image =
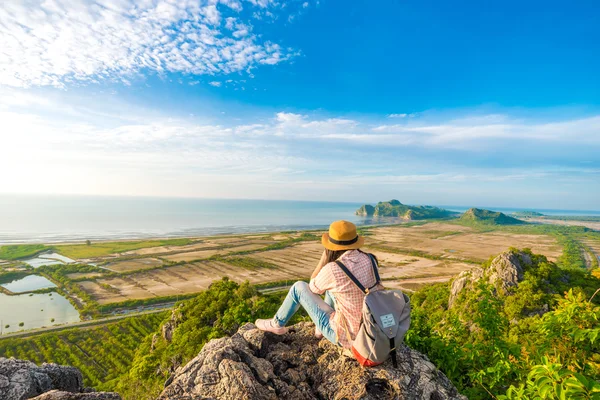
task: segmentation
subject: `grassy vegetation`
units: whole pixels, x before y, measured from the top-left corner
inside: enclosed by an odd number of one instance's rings
[[[136,349],[146,336],[155,332],[168,314],[168,312],[143,315],[125,319],[116,322],[90,328],[65,330],[54,333],[45,333],[25,338],[12,338],[0,339],[0,357],[14,357],[31,361],[38,364],[45,362],[55,362],[60,364],[73,366],[81,370],[86,385],[100,387],[107,382],[129,372]]]
[[[560,245],[563,247],[563,251],[556,263],[563,268],[570,268],[585,269],[586,265],[583,254],[584,249],[581,243],[571,235],[559,233],[555,235]]]
[[[600,386],[597,382],[600,378],[600,330],[597,323],[600,318],[600,301],[589,303],[590,296],[600,285],[600,280],[574,265],[565,269],[547,261],[545,257],[530,254],[534,264],[525,268],[523,282],[506,293],[497,290],[492,286],[482,283],[462,291],[452,308],[447,307],[451,284],[439,284],[427,287],[412,295],[412,325],[405,339],[410,346],[425,353],[455,383],[462,393],[473,399],[502,398],[510,399],[593,398],[600,395]],[[553,369],[561,373],[538,380],[547,372]],[[572,377],[571,386],[563,384],[566,377]],[[550,387],[544,389],[544,381],[551,382]],[[580,389],[586,396],[575,396]],[[562,389],[571,395],[560,396]],[[585,386],[584,381],[593,383]]]
[[[184,303],[174,311],[173,318],[177,325],[170,343],[161,338],[153,342],[151,337],[147,337],[137,350],[129,375],[124,375],[112,389],[117,391],[127,400],[134,400],[154,399],[162,388],[164,382],[174,368],[184,364],[197,355],[205,343],[214,338],[233,334],[242,323],[274,315],[282,300],[282,294],[260,295],[255,288],[246,283],[240,285],[225,278],[215,282],[205,291],[195,298]],[[296,318],[302,318],[301,314]]]
[[[52,248],[41,244],[24,244],[22,245],[4,245],[0,247],[0,260],[17,260],[37,256],[35,255],[39,254]]]
[[[0,271],[0,284],[9,283],[15,280],[17,280],[25,277],[31,273],[31,271]]]
[[[150,240],[136,241],[109,242],[105,242],[86,244],[60,245],[49,246],[38,244],[5,245],[0,247],[0,260],[17,260],[36,256],[36,255],[46,251],[55,251],[64,256],[75,259],[89,258],[106,256],[111,254],[147,248],[163,246],[181,246],[191,244],[196,241],[186,238],[180,238],[178,239]]]
[[[151,240],[135,241],[109,242],[92,243],[89,245],[85,244],[67,245],[59,245],[54,247],[54,250],[63,255],[70,258],[77,259],[98,257],[145,248],[149,248],[163,246],[181,246],[190,244],[195,241],[187,238],[181,238],[179,239]]]

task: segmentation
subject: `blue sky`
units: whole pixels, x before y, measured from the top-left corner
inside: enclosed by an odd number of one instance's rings
[[[35,0],[8,2],[0,10],[0,150],[1,192],[288,199],[372,202],[396,197],[407,203],[578,209],[600,209],[600,28],[598,2],[482,2],[402,1],[378,2],[263,0],[178,1],[148,0]]]

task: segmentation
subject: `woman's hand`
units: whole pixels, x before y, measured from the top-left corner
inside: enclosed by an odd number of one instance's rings
[[[327,255],[326,250],[324,250],[315,270],[314,270],[312,276],[311,274],[311,279],[315,278],[323,267],[323,266],[327,264]]]

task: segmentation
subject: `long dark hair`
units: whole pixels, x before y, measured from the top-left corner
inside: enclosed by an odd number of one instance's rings
[[[335,251],[327,249],[325,249],[327,260],[326,258],[326,263],[334,262],[335,261],[344,254],[347,250],[341,250]],[[378,260],[376,256],[374,255],[373,256],[374,258],[378,265]],[[362,250],[358,249],[360,252],[364,253]]]
[[[347,250],[340,250],[336,251],[327,249],[325,249],[327,259],[326,260],[326,264],[335,261],[344,254]]]

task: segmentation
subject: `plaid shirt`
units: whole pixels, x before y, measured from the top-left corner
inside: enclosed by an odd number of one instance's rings
[[[346,348],[350,348],[359,330],[362,316],[362,309],[365,295],[347,276],[335,262],[327,263],[321,270],[316,277],[310,281],[310,290],[317,294],[322,294],[328,291],[334,297],[336,310],[330,315],[330,323],[336,334],[339,342]],[[339,259],[356,278],[368,289],[376,283],[370,259],[366,254],[356,250],[348,250]]]

